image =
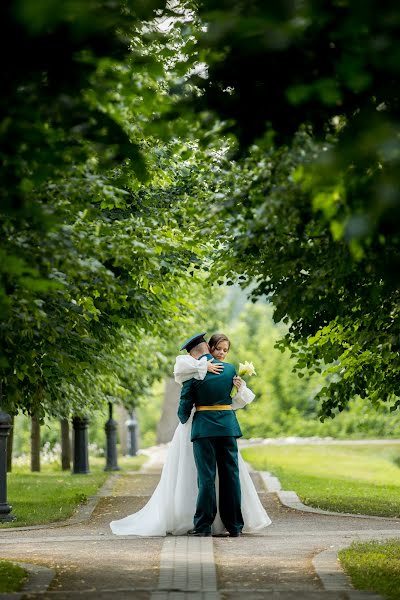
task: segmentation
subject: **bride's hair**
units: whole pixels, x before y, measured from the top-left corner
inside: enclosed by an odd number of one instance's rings
[[[229,339],[225,334],[221,333],[214,333],[210,338],[208,342],[209,347],[212,352],[220,342],[224,341],[228,342],[230,348],[231,343]]]

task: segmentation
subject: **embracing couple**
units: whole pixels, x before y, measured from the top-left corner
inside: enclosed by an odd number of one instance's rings
[[[230,347],[230,340],[223,334],[215,334],[206,342],[204,333],[193,336],[182,345],[181,350],[186,350],[188,355],[177,357],[174,369],[175,380],[182,385],[178,415],[180,422],[171,441],[159,484],[147,504],[137,512],[110,524],[113,533],[120,535],[158,536],[167,534],[200,536],[221,535],[238,536],[243,532],[257,532],[268,526],[271,522],[261,503],[246,466],[237,447],[237,438],[242,435],[234,410],[244,407],[254,399],[254,395],[236,373],[234,366],[224,361]],[[232,401],[231,393],[233,384],[238,390]]]

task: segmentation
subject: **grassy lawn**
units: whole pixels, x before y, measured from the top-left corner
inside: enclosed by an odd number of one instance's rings
[[[400,444],[373,445],[367,443],[360,445],[322,445],[268,446],[259,446],[242,450],[243,457],[256,469],[270,471],[280,479],[283,489],[296,491],[303,502],[311,506],[334,511],[394,517],[400,517]]]
[[[19,591],[26,580],[27,579],[27,575],[24,569],[10,562],[6,561],[0,560],[0,593],[7,593]]]
[[[389,600],[400,600],[400,540],[388,540],[384,542],[376,541],[361,543],[353,543],[351,547],[339,552],[339,558],[345,570],[350,576],[353,584],[357,589],[373,591],[381,594]]]
[[[13,513],[17,518],[16,522],[0,524],[0,528],[41,524],[65,520],[73,514],[78,505],[86,502],[89,496],[94,495],[110,474],[104,471],[104,458],[90,458],[91,475],[73,475],[69,472],[62,472],[58,464],[44,465],[40,473],[31,473],[27,467],[15,467],[8,477],[8,501],[13,507]],[[145,457],[139,456],[137,457],[122,457],[120,461],[121,471],[138,470],[145,461]]]

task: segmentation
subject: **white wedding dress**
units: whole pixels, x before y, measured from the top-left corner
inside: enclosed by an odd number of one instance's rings
[[[195,513],[198,487],[197,482],[197,473],[193,453],[193,447],[190,439],[193,415],[195,408],[186,424],[179,423],[169,446],[165,464],[162,471],[161,478],[153,494],[145,506],[137,512],[122,519],[110,523],[111,531],[117,535],[127,535],[146,536],[185,535],[189,529],[193,528],[193,518]],[[268,526],[271,521],[261,503],[245,463],[238,450],[239,471],[241,490],[241,507],[244,523],[243,533],[249,533],[258,532]],[[232,401],[234,409],[243,407],[254,399],[254,395],[244,383]],[[212,527],[212,534],[224,533],[225,529],[218,512]],[[203,364],[200,370],[200,376],[190,374],[199,379],[204,378],[207,366]],[[218,505],[218,474],[216,480],[217,501]],[[178,382],[180,378],[175,371],[175,377]]]

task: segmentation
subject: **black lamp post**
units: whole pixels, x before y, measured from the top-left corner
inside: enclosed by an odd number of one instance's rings
[[[137,434],[137,429],[138,423],[135,415],[135,411],[132,411],[130,419],[126,420],[126,424],[128,431],[128,456],[137,456],[138,445]]]
[[[120,470],[117,460],[117,422],[113,418],[113,405],[110,401],[108,404],[109,412],[109,418],[105,425],[106,441],[106,462],[105,471],[115,471]]]
[[[88,441],[88,429],[89,419],[86,417],[74,417],[72,421],[73,427],[73,467],[72,474],[89,474]]]
[[[0,522],[7,522],[14,521],[16,517],[10,514],[13,507],[9,505],[7,501],[7,439],[10,431],[12,421],[10,415],[5,412],[0,407]]]

